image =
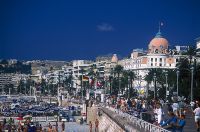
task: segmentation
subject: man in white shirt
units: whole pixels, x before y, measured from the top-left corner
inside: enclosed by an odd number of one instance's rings
[[[155,114],[157,115],[157,123],[160,124],[163,119],[162,116],[163,118],[163,111],[160,104],[156,104]]]
[[[195,116],[195,121],[197,129],[198,132],[200,129],[200,104],[198,102],[197,107],[193,112]]]
[[[172,105],[173,113],[178,117],[179,108],[179,104],[176,102],[175,101]]]

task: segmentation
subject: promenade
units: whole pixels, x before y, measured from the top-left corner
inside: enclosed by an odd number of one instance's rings
[[[119,111],[113,108],[102,108],[103,111],[115,122],[122,128],[126,131],[132,131],[132,129],[134,129],[139,131],[150,132],[148,131],[152,132],[156,130],[157,131],[166,131],[161,128],[161,127],[153,125],[153,124],[148,123],[145,121],[138,118],[139,119],[134,119],[134,117],[125,113]],[[194,120],[194,117],[191,110],[188,110],[186,113],[186,119],[185,117],[186,122],[186,126],[185,124],[183,131],[186,132],[196,132],[196,128]],[[167,110],[167,106],[165,105],[164,104],[163,108],[165,115],[166,118],[168,118]],[[153,114],[153,111],[152,111],[147,112]],[[104,125],[107,123],[103,123]],[[149,129],[150,128],[152,129]]]

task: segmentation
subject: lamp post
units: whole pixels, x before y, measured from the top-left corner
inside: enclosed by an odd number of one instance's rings
[[[130,80],[130,77],[128,75],[128,86],[127,84],[128,90],[128,100],[130,97],[130,82],[129,84]]]
[[[178,95],[179,91],[179,74],[180,72],[178,67],[176,72],[177,78],[177,98],[179,94]]]
[[[27,83],[25,79],[24,83],[25,85],[25,95],[28,95],[26,93],[27,89],[26,84]]]
[[[121,78],[119,76],[119,80],[117,81],[119,81],[119,85],[118,96],[120,99],[121,89],[120,87],[121,83]]]
[[[191,72],[191,103],[193,100],[193,77],[194,71],[194,67],[193,66],[190,68]]]
[[[166,70],[165,72],[166,84],[166,99],[167,101],[168,91],[168,74]]]
[[[156,74],[155,72],[153,77],[154,81],[154,100],[156,97]]]
[[[110,86],[110,96],[112,93],[112,76],[109,76]]]

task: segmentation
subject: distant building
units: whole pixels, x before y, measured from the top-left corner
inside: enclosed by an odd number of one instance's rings
[[[200,37],[196,39],[196,52],[197,56],[200,56]]]
[[[73,73],[73,82],[74,82],[73,86],[75,86],[77,88],[81,88],[81,82],[80,77],[82,77],[82,75],[87,75],[89,71],[89,68],[90,70],[92,63],[93,65],[93,61],[85,60],[74,60],[72,61]]]
[[[175,45],[175,48],[178,54],[181,54],[188,51],[189,47],[190,46],[181,46],[177,45],[176,47]]]
[[[13,86],[13,88],[17,89],[17,88],[19,84],[20,80],[25,80],[28,76],[29,75],[22,74],[8,73],[1,73],[0,76],[0,88],[1,92],[5,90],[6,86],[7,85],[8,85],[12,84]]]
[[[187,47],[179,46],[176,47],[176,50],[172,49],[169,49],[169,43],[167,39],[163,37],[163,36],[160,31],[155,35],[155,36],[150,42],[148,45],[148,50],[146,51],[142,49],[134,49],[132,53],[131,52],[131,57],[127,59],[123,59],[119,61],[119,65],[120,63],[124,68],[126,70],[130,70],[134,71],[136,75],[136,79],[134,81],[134,88],[135,88],[139,91],[146,91],[147,87],[147,83],[144,79],[145,77],[148,73],[148,69],[156,68],[169,69],[175,69],[179,59],[180,57],[181,59],[182,55],[177,54],[177,49],[180,53],[181,52],[187,49]]]

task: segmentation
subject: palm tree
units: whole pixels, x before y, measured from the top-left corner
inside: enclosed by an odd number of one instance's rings
[[[94,80],[97,81],[99,73],[98,75],[98,73],[97,68],[95,64],[91,65],[91,66],[87,75],[94,81]],[[91,82],[90,88],[94,87],[93,86],[93,85]],[[96,84],[95,81],[94,84]]]
[[[169,86],[174,86],[176,78],[176,74],[174,70],[166,69],[162,69],[158,68],[156,69],[149,69],[149,71],[147,75],[145,77],[145,81],[146,79],[148,86],[146,87],[149,87],[149,84],[154,81],[154,73],[156,76],[156,83],[157,85],[155,87],[155,94],[157,98],[157,91],[158,93],[159,98],[165,97],[166,95],[166,86],[167,88],[166,80],[168,84],[168,88],[169,90]],[[166,73],[165,75],[166,71],[168,75],[167,74],[167,79],[166,77]],[[151,94],[150,96],[152,96]]]
[[[126,92],[125,90],[127,97],[129,93],[128,88],[128,83],[129,85],[128,80],[129,82],[128,77],[129,79],[128,75],[128,71],[123,70],[125,71],[122,72],[121,83],[121,93],[122,91],[122,94],[126,87],[127,88]]]
[[[10,95],[11,94],[15,93],[14,85],[10,83],[8,84],[6,84],[4,89],[6,90],[4,92],[7,94],[9,94],[10,91]]]
[[[199,67],[196,63],[196,51],[194,46],[190,46],[187,52],[184,53],[184,55],[190,56],[185,58],[180,58],[179,61],[179,63],[177,63],[177,67],[178,67],[180,72],[179,76],[180,80],[179,82],[180,86],[179,92],[181,96],[182,95],[188,98],[191,95],[187,93],[190,93],[191,83],[191,71],[190,69],[193,64],[194,66],[194,88],[195,86],[194,91],[194,97],[198,97],[198,94],[197,94],[199,90],[198,91],[198,87]]]
[[[196,83],[195,84],[196,86],[194,90],[194,98],[200,99],[200,65],[198,64],[196,68],[196,73],[195,71],[196,75],[195,73],[195,79]]]
[[[115,71],[117,73],[118,83],[118,94],[119,94],[121,89],[120,88],[120,74],[122,73],[123,69],[124,68],[120,65],[116,65],[114,69],[114,73]]]
[[[72,83],[73,77],[71,73],[70,75],[66,76],[64,82],[63,82],[65,86],[66,86],[69,93],[73,92],[72,91]]]
[[[42,77],[41,84],[41,94],[44,95],[46,90],[47,91],[48,91],[47,87],[47,83],[45,79],[43,78]]]

